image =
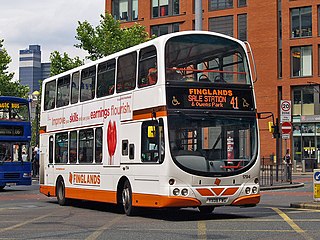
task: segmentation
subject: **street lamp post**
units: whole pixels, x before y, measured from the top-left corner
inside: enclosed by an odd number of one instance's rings
[[[34,91],[32,94],[34,101],[36,101],[36,110],[35,115],[36,125],[36,129],[35,133],[36,135],[35,144],[38,148],[39,146],[39,100],[40,92],[38,91]]]

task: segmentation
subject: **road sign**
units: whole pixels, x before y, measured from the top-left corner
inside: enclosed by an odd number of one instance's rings
[[[320,201],[320,169],[314,169],[314,173],[313,186],[314,184],[313,189],[314,201]]]
[[[280,120],[281,124],[283,122],[291,122],[291,100],[281,100],[280,109]]]
[[[282,134],[290,134],[292,129],[292,125],[291,122],[283,122],[282,125]]]

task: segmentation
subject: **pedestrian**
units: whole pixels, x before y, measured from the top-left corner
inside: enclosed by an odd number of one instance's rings
[[[290,181],[291,183],[291,159],[289,151],[289,148],[288,150],[287,148],[286,153],[284,157],[284,160],[286,165],[287,171],[287,181]]]

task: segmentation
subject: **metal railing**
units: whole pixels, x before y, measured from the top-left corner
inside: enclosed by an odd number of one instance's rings
[[[260,180],[260,185],[263,186],[271,186],[284,184],[288,184],[288,183],[292,184],[292,164],[278,164],[278,166],[272,161],[268,158],[262,157],[261,163]]]

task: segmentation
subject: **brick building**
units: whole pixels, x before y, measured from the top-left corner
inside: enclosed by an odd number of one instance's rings
[[[259,112],[273,112],[276,119],[280,117],[280,100],[291,100],[293,132],[288,140],[282,140],[282,156],[286,148],[290,149],[292,157],[298,164],[305,159],[316,159],[319,164],[320,154],[320,108],[319,101],[320,67],[319,63],[320,51],[320,0],[270,0],[266,1],[252,0],[202,0],[203,16],[202,29],[226,34],[245,41],[249,41],[252,47],[258,72],[258,81],[254,84],[257,98],[257,108]],[[105,0],[106,11],[112,14],[115,18],[120,20],[123,27],[130,26],[135,22],[145,26],[147,31],[151,34],[160,35],[172,32],[195,29],[195,5],[194,0]],[[276,151],[276,142],[268,128],[268,120],[260,120],[261,156],[268,157]]]

